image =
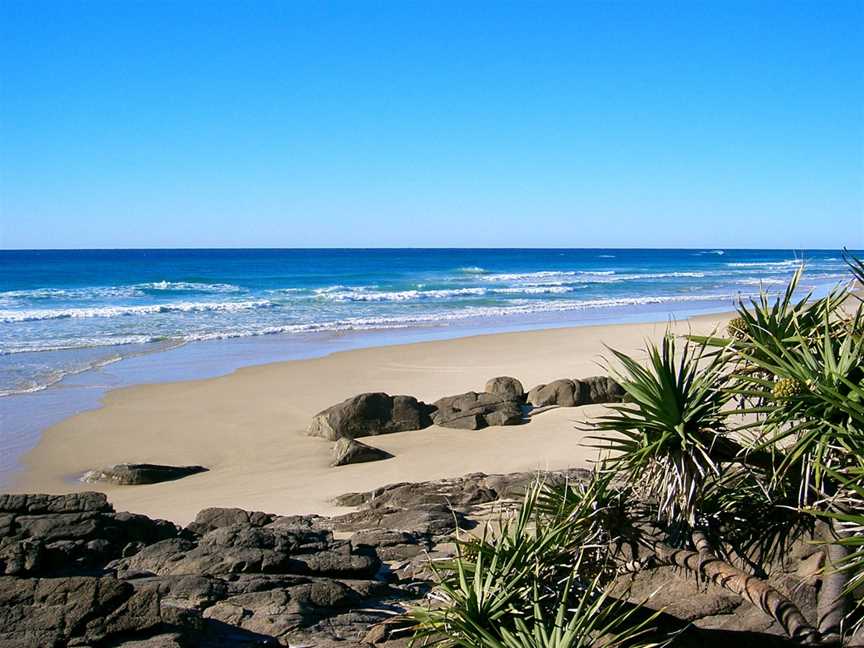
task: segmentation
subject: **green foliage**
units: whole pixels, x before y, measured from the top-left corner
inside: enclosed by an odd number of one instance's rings
[[[759,395],[772,404],[758,412],[765,417],[761,422],[761,447],[783,455],[776,477],[784,478],[790,470],[800,471],[802,504],[825,492],[825,469],[841,470],[864,452],[864,338],[855,333],[863,314],[860,306],[851,320],[838,325],[825,312],[820,332],[808,340],[801,333],[790,336],[786,345],[764,345],[755,342],[754,348],[740,351],[743,358],[779,378],[776,384],[751,375],[738,375],[738,385],[751,395]],[[782,398],[776,398],[778,390],[782,392]]]
[[[593,646],[612,648],[623,645],[641,647],[659,645],[643,639],[651,629],[655,615],[646,615],[637,608],[611,598],[604,586],[610,574],[592,549],[599,537],[601,527],[596,520],[600,511],[591,495],[602,493],[606,486],[601,482],[582,491],[583,496],[556,503],[543,483],[539,482],[529,489],[515,518],[503,521],[499,533],[492,533],[488,526],[481,537],[461,540],[456,560],[433,564],[439,580],[434,605],[413,610],[410,615],[418,622],[415,640],[447,647],[498,648],[573,648]]]
[[[604,442],[596,446],[608,451],[607,465],[632,483],[639,485],[642,495],[656,501],[659,518],[670,523],[681,518],[693,524],[705,481],[720,474],[720,469],[711,452],[712,447],[726,430],[724,407],[729,397],[724,391],[727,379],[722,356],[707,356],[705,344],[695,346],[687,341],[679,352],[674,337],[666,335],[659,346],[649,345],[647,367],[625,354],[612,350],[623,369],[614,375],[629,396],[629,402],[611,407],[612,413],[598,418],[595,429],[615,435],[591,438]]]
[[[785,481],[771,486],[771,472],[737,464],[725,464],[720,476],[707,486],[700,511],[700,524],[709,535],[718,551],[733,561],[741,561],[761,574],[765,565],[785,555],[796,541],[809,538],[814,531],[814,517],[797,507],[797,489],[789,488]]]

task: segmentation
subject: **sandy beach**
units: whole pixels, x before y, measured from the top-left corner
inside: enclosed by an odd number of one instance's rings
[[[389,460],[331,468],[331,443],[304,434],[312,416],[321,409],[361,392],[380,391],[413,395],[425,401],[470,390],[481,391],[487,378],[505,374],[519,378],[526,387],[564,377],[577,378],[601,374],[605,344],[634,354],[648,338],[657,339],[667,328],[665,322],[582,327],[486,335],[449,340],[354,350],[314,359],[245,368],[225,376],[207,380],[137,386],[108,392],[101,408],[76,415],[47,430],[36,448],[24,458],[24,468],[12,491],[61,493],[77,490],[104,490],[117,508],[186,523],[201,509],[213,506],[233,507],[287,514],[336,512],[330,500],[339,493],[366,490],[388,483],[434,479],[479,471],[490,473],[586,466],[594,451],[582,445],[584,435],[574,425],[602,411],[603,406],[556,409],[540,413],[525,425],[471,431],[433,428],[371,437],[366,441],[395,455]],[[111,486],[76,482],[85,470],[125,462],[205,465],[210,471],[161,485]],[[724,317],[699,317],[672,325],[676,332],[708,332]]]

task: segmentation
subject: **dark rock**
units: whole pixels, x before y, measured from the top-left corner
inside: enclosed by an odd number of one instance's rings
[[[19,515],[37,515],[63,513],[107,512],[114,511],[104,493],[92,492],[82,492],[63,495],[27,494],[14,495],[0,494],[0,513]]]
[[[139,592],[130,584],[110,577],[23,578],[0,577],[0,645],[45,647],[107,643],[112,637],[123,638],[164,632],[169,628],[196,627],[196,615],[161,605],[159,597],[150,592]]]
[[[505,376],[493,378],[487,381],[483,392],[494,394],[510,400],[514,400],[518,402],[524,402],[526,395],[522,383],[516,378]]]
[[[204,466],[176,466],[152,464],[119,464],[112,467],[88,471],[81,479],[85,482],[107,482],[122,485],[144,485],[176,480],[190,475],[208,471]]]
[[[127,513],[114,513],[103,494],[82,493],[62,496],[29,495],[0,497],[0,505],[5,508],[3,529],[5,536],[0,538],[0,574],[15,575],[82,575],[96,572],[107,562],[122,555],[126,547],[134,543],[148,544],[177,534],[177,529],[172,523]]]
[[[577,384],[573,380],[567,379],[560,379],[548,384],[540,385],[536,386],[530,390],[527,396],[528,403],[535,407],[544,407],[553,405],[557,405],[563,407],[572,407],[579,404],[579,392]]]
[[[359,531],[353,534],[351,538],[352,545],[356,547],[366,546],[373,548],[378,557],[383,561],[403,560],[415,557],[432,546],[427,539],[415,533],[378,528]]]
[[[383,450],[367,445],[352,438],[342,437],[335,442],[333,450],[333,459],[331,466],[340,466],[351,464],[368,462],[391,458],[391,454]]]
[[[279,516],[262,512],[252,511],[252,512],[237,508],[208,508],[199,512],[194,521],[187,526],[187,530],[196,534],[201,535],[218,528],[237,524],[255,527],[265,526],[276,520]]]
[[[453,510],[447,504],[429,504],[410,509],[383,507],[366,509],[331,518],[330,523],[336,531],[344,531],[386,529],[404,531],[419,537],[432,538],[450,534],[459,526],[465,525],[465,519],[462,514]]]
[[[322,437],[331,441],[344,437],[354,438],[389,433],[421,429],[431,424],[429,406],[413,397],[401,395],[391,396],[385,393],[365,393],[348,399],[315,415],[308,430],[308,435]]]
[[[622,402],[625,395],[624,389],[612,378],[603,376],[596,376],[579,380],[561,379],[548,384],[537,385],[528,392],[527,402],[535,407],[544,407],[556,405],[563,407],[571,407],[583,405]]]
[[[598,404],[622,402],[626,394],[625,390],[612,378],[607,376],[596,376],[587,378],[580,380],[582,391],[581,403],[586,404]]]
[[[280,526],[278,518],[271,525],[255,527],[243,523],[219,527],[203,535],[198,542],[182,538],[173,538],[150,545],[133,556],[116,561],[111,565],[121,575],[140,573],[163,575],[213,575],[239,573],[323,574],[345,576],[369,576],[377,571],[379,564],[375,555],[353,550],[349,541],[333,539],[332,532],[314,527]]]
[[[496,394],[469,392],[442,398],[434,403],[436,410],[433,415],[433,420],[436,425],[444,427],[475,430],[491,426],[516,425],[521,423],[523,419],[522,409],[517,401]]]
[[[285,588],[276,588],[237,594],[218,602],[204,611],[204,618],[218,620],[252,632],[278,637],[298,628],[309,626],[320,620],[359,603],[360,599],[356,592],[343,583],[335,580],[317,580],[298,584]]]

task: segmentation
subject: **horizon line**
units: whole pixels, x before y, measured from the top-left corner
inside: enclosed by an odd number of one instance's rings
[[[96,252],[125,251],[254,251],[370,251],[405,250],[425,251],[436,250],[470,250],[474,251],[517,250],[610,250],[681,251],[702,250],[742,251],[830,251],[843,250],[864,251],[864,247],[855,249],[844,245],[835,247],[734,247],[700,246],[673,247],[603,246],[570,247],[566,246],[537,246],[515,247],[506,246],[486,247],[438,246],[393,246],[371,247],[364,246],[352,247],[329,246],[323,247],[308,246],[296,247],[262,246],[244,246],[188,247],[184,246],[174,247],[97,247],[71,248],[0,248],[0,253],[11,252],[79,252],[92,251]]]

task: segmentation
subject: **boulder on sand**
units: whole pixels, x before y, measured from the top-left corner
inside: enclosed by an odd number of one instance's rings
[[[308,430],[309,435],[335,441],[341,437],[353,438],[420,429],[432,425],[429,415],[430,407],[411,396],[400,395],[392,396],[381,392],[360,394],[328,408],[315,415]]]
[[[626,392],[613,378],[606,376],[595,376],[578,380],[560,379],[548,384],[537,385],[527,393],[527,402],[534,407],[543,407],[555,405],[563,407],[571,407],[583,405],[622,402]]]
[[[335,467],[350,464],[367,462],[380,460],[393,457],[391,454],[383,450],[368,445],[347,437],[341,437],[335,442],[333,450],[333,459],[331,466]]]
[[[531,389],[527,395],[527,399],[530,404],[535,407],[544,407],[552,405],[556,405],[564,407],[572,407],[582,403],[578,401],[580,392],[578,384],[572,380],[568,379],[560,379],[548,384],[539,385]]]
[[[108,468],[91,470],[84,474],[81,481],[88,482],[107,482],[122,485],[133,485],[152,484],[179,479],[194,474],[208,471],[205,467],[196,465],[188,466],[178,466],[151,464],[119,464]]]
[[[442,398],[434,403],[436,410],[433,415],[434,424],[444,427],[475,430],[491,426],[499,426],[520,424],[523,419],[522,409],[517,401],[497,394],[469,392]]]
[[[622,386],[612,378],[607,376],[595,376],[579,380],[582,386],[582,395],[583,401],[587,404],[593,404],[623,402],[626,393]]]
[[[518,379],[507,376],[500,376],[488,380],[485,385],[484,392],[497,395],[520,402],[525,402],[525,393],[523,385]]]

